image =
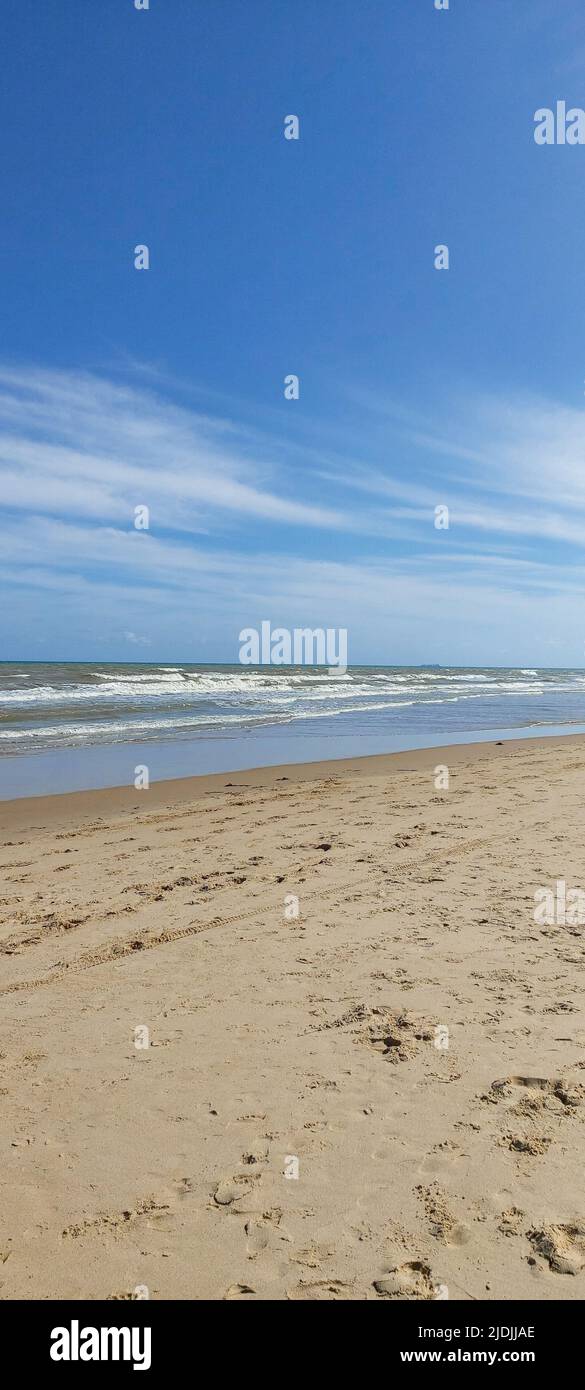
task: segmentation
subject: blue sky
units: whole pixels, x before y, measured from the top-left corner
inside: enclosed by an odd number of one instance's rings
[[[0,232],[0,568],[4,594],[0,649],[3,659],[237,660],[239,630],[268,618],[277,626],[346,626],[351,662],[585,665],[585,339],[585,146],[537,146],[533,112],[559,100],[585,108],[585,10],[577,0],[455,0],[441,13],[431,0],[156,0],[139,12],[131,0],[57,0],[34,7],[3,0],[0,92],[2,213]],[[300,399],[285,401],[283,382],[289,372],[300,377]],[[283,139],[284,116],[299,115],[300,140]],[[434,270],[434,246],[449,244],[450,269]],[[150,507],[150,531],[133,528],[136,505]],[[151,269],[134,269],[136,244],[149,245]],[[434,508],[449,505],[450,529],[434,529]]]

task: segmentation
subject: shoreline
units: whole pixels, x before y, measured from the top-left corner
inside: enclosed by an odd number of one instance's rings
[[[495,757],[530,746],[536,748],[578,744],[585,740],[585,733],[539,735],[435,745],[395,752],[261,766],[253,768],[162,779],[151,782],[149,788],[139,791],[132,786],[122,785],[52,793],[48,795],[0,799],[0,830],[21,821],[25,825],[30,815],[46,817],[45,824],[57,819],[71,820],[77,815],[84,817],[178,805],[221,792],[226,786],[277,789],[274,784],[283,779],[293,784],[355,774],[382,776],[398,772],[416,772],[441,763],[456,766],[476,761],[481,755]]]
[[[538,718],[538,706],[519,710],[517,700],[504,700],[503,707],[493,708],[499,702],[480,698],[474,706],[473,724],[457,701],[439,700],[442,712],[432,719],[424,702],[408,711],[395,728],[393,715],[389,720],[358,716],[350,710],[308,719],[293,717],[284,723],[275,722],[261,723],[243,732],[221,727],[196,736],[140,738],[107,742],[87,742],[17,751],[3,751],[8,746],[0,741],[0,802],[125,786],[133,787],[145,772],[151,785],[191,777],[237,773],[264,768],[387,755],[421,749],[509,740],[585,734],[581,694],[580,704],[556,710],[549,700],[545,701]]]

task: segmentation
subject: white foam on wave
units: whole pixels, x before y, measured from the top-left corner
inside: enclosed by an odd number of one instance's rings
[[[409,708],[462,702],[456,728],[468,729],[478,700],[488,701],[492,710],[499,699],[530,697],[534,715],[543,712],[540,705],[533,706],[533,697],[574,693],[566,715],[579,709],[585,681],[585,671],[541,672],[531,668],[489,670],[446,668],[436,669],[355,667],[341,675],[325,667],[313,668],[274,667],[192,668],[174,666],[92,669],[82,664],[68,668],[47,664],[35,671],[0,671],[0,750],[4,753],[86,744],[206,736],[217,736],[268,726],[281,726],[314,719],[336,720],[339,715],[380,715],[379,726],[389,730],[400,726],[400,716],[391,713]],[[427,727],[446,727],[445,718],[426,717]]]
[[[428,683],[410,675],[406,676],[356,673],[351,679],[334,673],[307,671],[305,675],[292,674],[290,668],[267,668],[261,671],[192,673],[176,675],[173,671],[126,676],[94,673],[100,684],[47,685],[0,690],[0,706],[57,706],[92,704],[115,707],[124,702],[143,702],[147,708],[166,699],[171,706],[176,698],[196,704],[198,697],[209,699],[254,699],[269,706],[281,700],[293,704],[297,699],[315,702],[337,698],[351,700],[369,695],[412,694],[423,702],[427,691],[458,691],[465,699],[478,692],[488,695],[501,694],[541,694],[546,690],[561,693],[582,685],[585,676],[577,675],[552,681],[527,679],[528,672],[519,672],[519,679],[508,673],[497,680],[472,673],[442,675],[430,674]]]
[[[0,741],[42,746],[47,739],[50,743],[60,739],[64,746],[76,741],[119,742],[140,736],[147,742],[165,731],[203,731],[208,728],[240,726],[256,727],[272,725],[285,725],[296,721],[335,717],[341,715],[411,707],[420,702],[414,700],[388,701],[375,700],[355,706],[320,710],[299,709],[285,713],[214,715],[207,714],[148,719],[115,719],[93,723],[73,723],[24,729],[12,729],[0,730]],[[451,695],[441,698],[435,698],[419,703],[430,704],[458,703],[460,696]]]

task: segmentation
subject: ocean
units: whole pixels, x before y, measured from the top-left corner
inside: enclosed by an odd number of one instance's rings
[[[181,664],[0,663],[0,797],[125,783],[136,763],[147,763],[154,777],[188,775],[207,772],[458,742],[519,732],[575,731],[585,724],[585,670],[569,669],[353,666],[340,676],[323,667],[242,666]]]

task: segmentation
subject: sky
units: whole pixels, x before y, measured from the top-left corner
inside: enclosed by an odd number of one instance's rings
[[[454,0],[445,11],[424,0],[151,0],[146,11],[126,0],[52,0],[50,6],[2,0],[0,143],[0,583],[0,660],[237,661],[244,626],[347,628],[350,663],[585,666],[585,145],[537,145],[534,116],[540,108],[585,107],[585,10],[581,0]],[[285,116],[299,116],[299,140],[285,139]],[[435,247],[449,246],[449,270],[435,269]],[[149,269],[135,269],[135,246],[149,247]],[[299,399],[285,397],[285,377],[299,377]],[[136,507],[148,507],[148,528],[135,528]],[[436,527],[436,507],[448,507],[448,526]]]

